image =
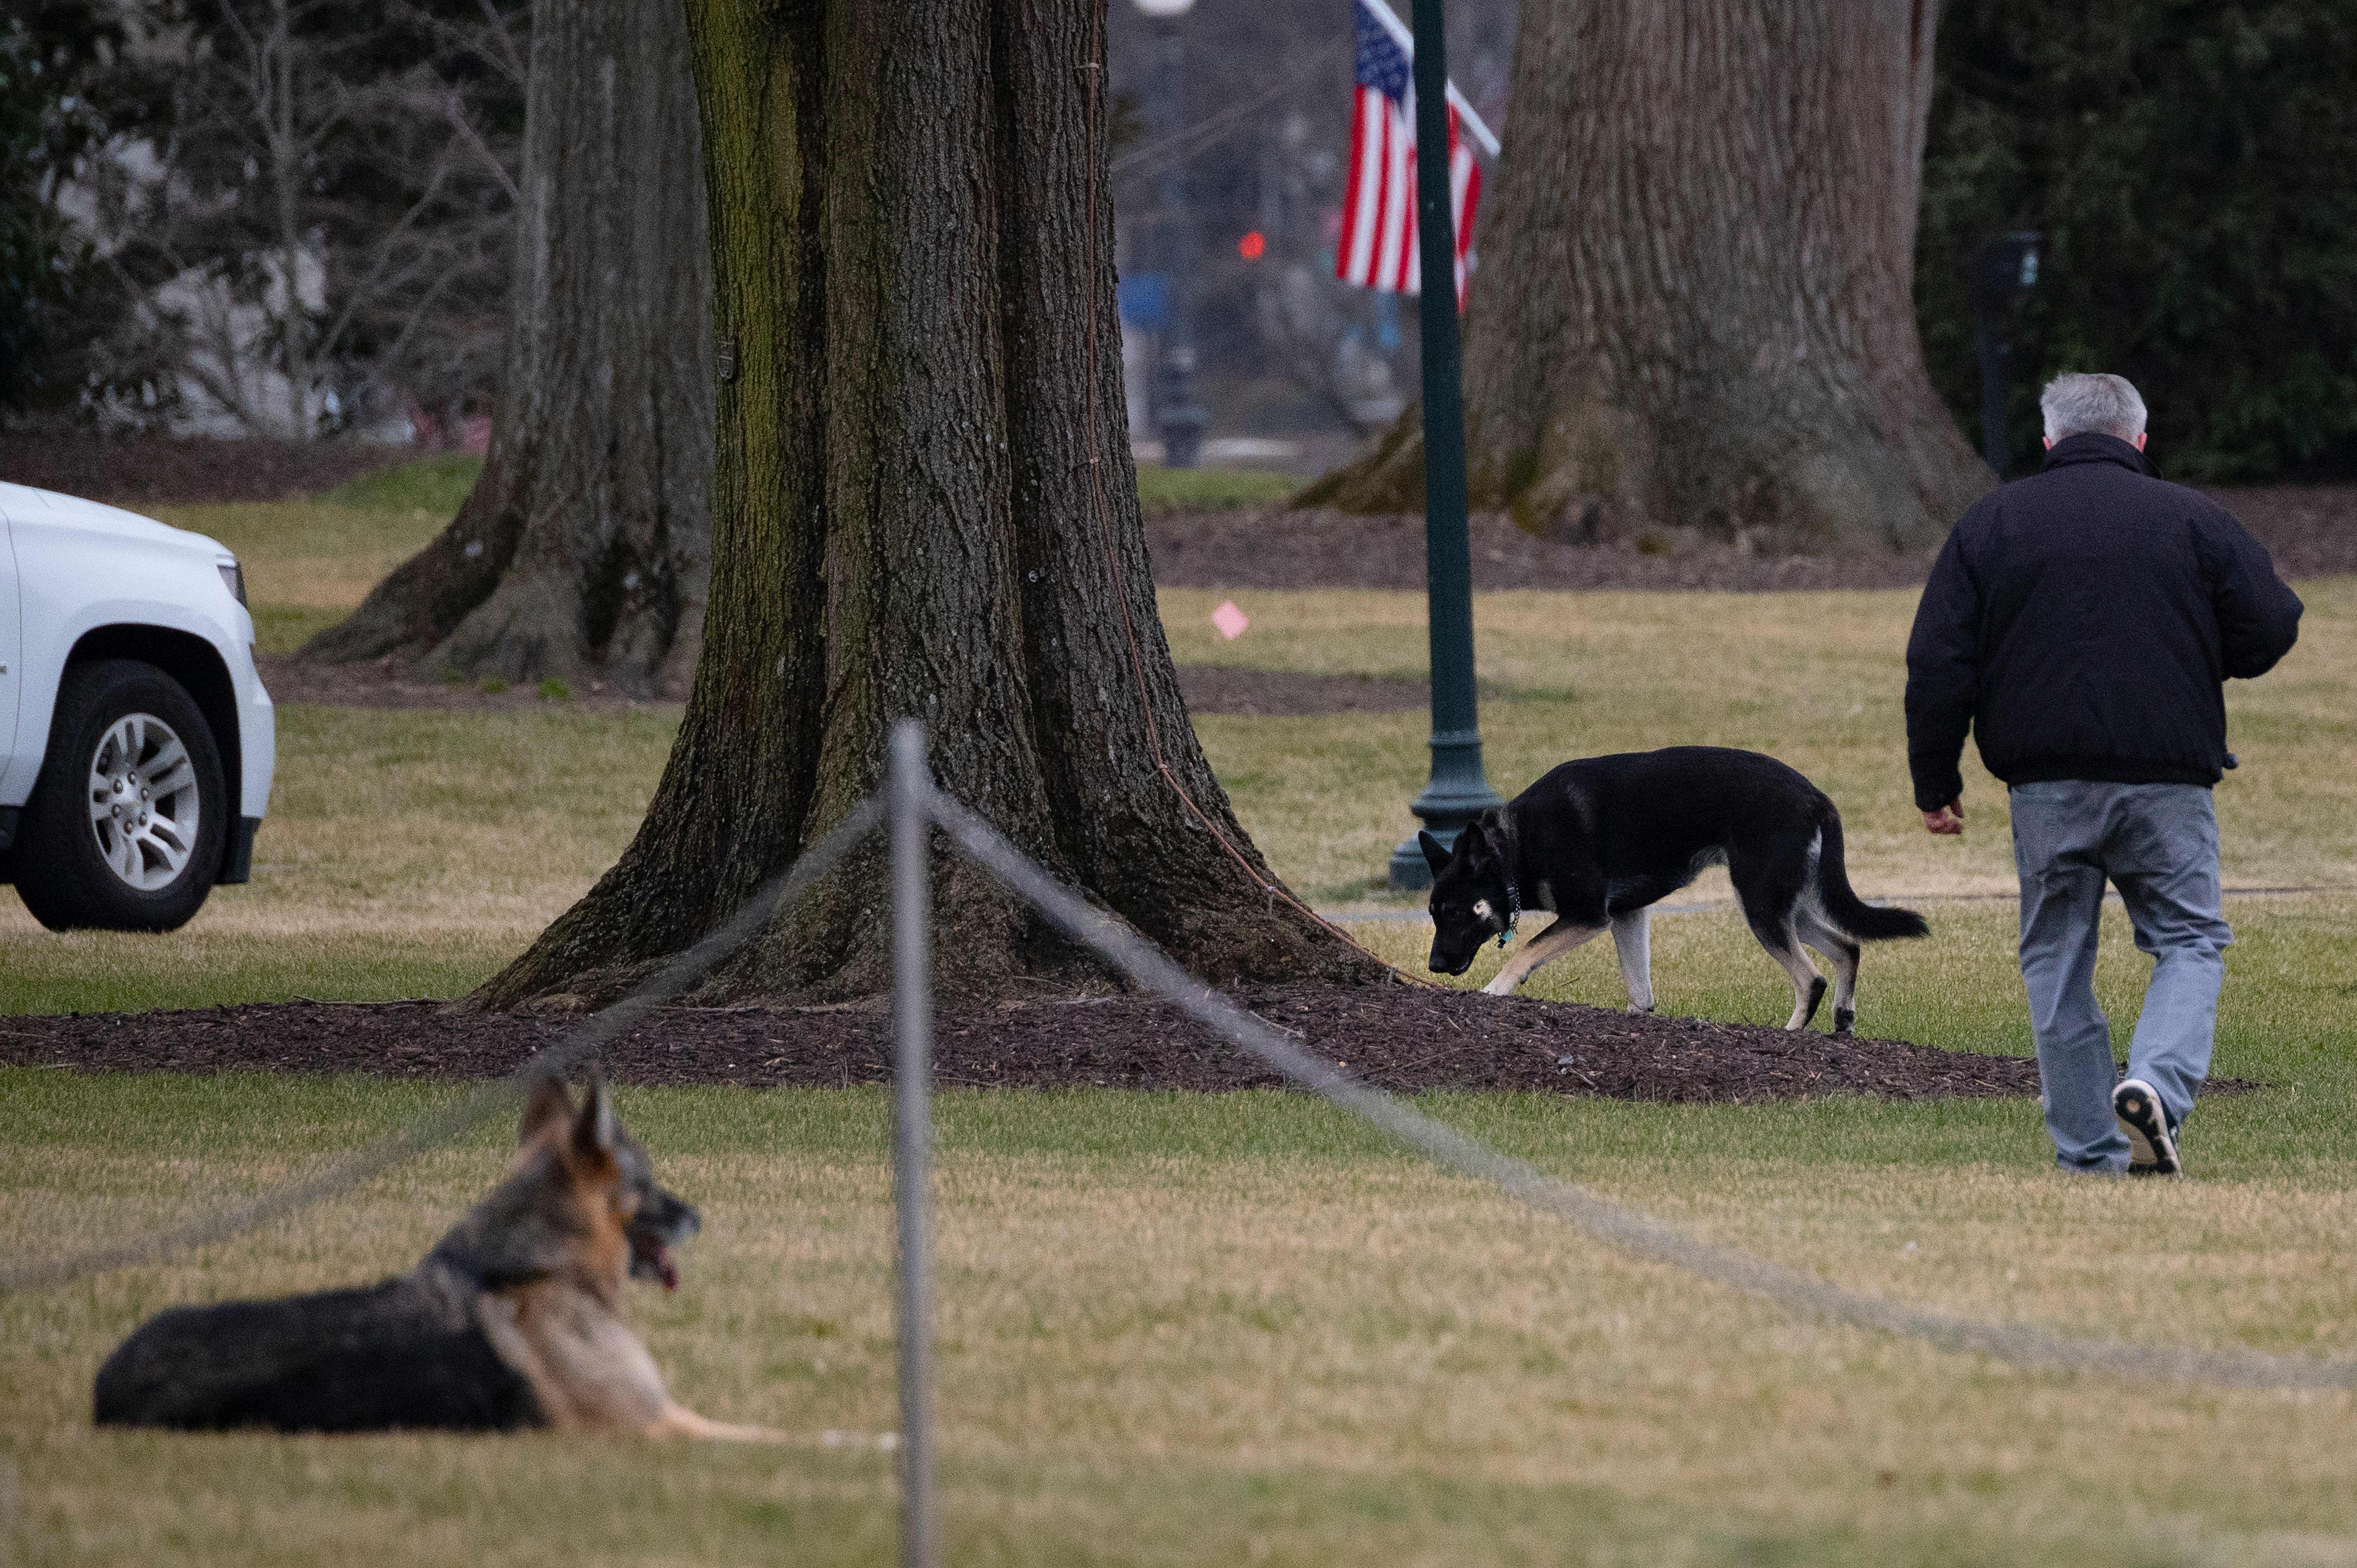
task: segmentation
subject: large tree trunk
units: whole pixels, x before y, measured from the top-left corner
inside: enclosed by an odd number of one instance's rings
[[[712,585],[704,653],[680,736],[641,830],[618,865],[477,1000],[505,1006],[556,993],[595,1001],[703,932],[877,784],[889,721],[913,715],[929,725],[936,777],[1058,874],[1087,889],[1185,963],[1215,978],[1378,975],[1376,961],[1290,904],[1242,831],[1194,740],[1157,615],[1125,425],[1114,288],[1102,0],[961,0],[931,9],[920,27],[888,0],[841,0],[780,10],[759,0],[690,0],[711,202],[716,318],[724,348]],[[701,994],[826,997],[876,991],[884,981],[885,875],[871,849],[785,913]],[[1085,981],[1093,972],[971,867],[943,860],[936,873],[936,950],[945,988],[981,994]]]
[[[1934,0],[1533,0],[1521,13],[1511,122],[1468,307],[1466,408],[1470,486],[1476,504],[1509,509],[1525,528],[1630,534],[1662,526],[1697,526],[1770,548],[1929,545],[1992,480],[1928,382],[1911,306],[1912,258],[1921,156],[1932,83]],[[1358,510],[1404,510],[1422,499],[1420,412],[1411,408],[1367,456],[1306,492],[1305,499]]]
[[[404,652],[472,676],[605,681],[629,692],[684,691],[699,650],[708,577],[713,437],[710,289],[702,164],[685,29],[678,0],[542,0],[535,5],[517,260],[500,400],[485,472],[449,528],[380,585],[350,618],[313,639],[306,653],[337,662]]]

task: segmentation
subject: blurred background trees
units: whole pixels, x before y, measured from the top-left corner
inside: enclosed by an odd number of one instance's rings
[[[526,0],[17,0],[0,19],[0,407],[17,422],[92,420],[137,428],[447,442],[483,431],[500,371],[529,46]],[[2185,0],[2108,0],[2060,9],[2035,0],[1951,0],[1943,5],[1916,251],[1914,305],[1932,383],[1971,435],[1980,431],[1969,263],[1981,242],[2012,229],[2043,232],[2040,285],[2012,306],[2011,447],[2035,452],[2034,387],[2053,370],[2106,364],[2150,385],[2158,455],[2172,475],[2227,481],[2357,474],[2357,0],[2209,5]],[[1283,438],[1304,472],[1338,461],[1394,413],[1416,375],[1415,312],[1334,280],[1330,252],[1347,145],[1351,13],[1346,0],[1202,0],[1177,23],[1186,48],[1175,136],[1144,114],[1157,61],[1152,26],[1128,0],[1109,0],[1115,140],[1112,173],[1125,285],[1146,271],[1165,171],[1182,170],[1199,396],[1217,437]],[[1449,0],[1452,74],[1515,155],[1510,82],[1517,0]],[[1148,290],[1125,287],[1134,415],[1155,346]],[[1471,311],[1498,279],[1475,276]]]
[[[47,69],[18,78],[46,133],[28,157],[13,158],[5,200],[12,230],[34,233],[35,310],[9,313],[25,343],[7,396],[16,408],[137,429],[300,439],[335,435],[435,435],[488,400],[499,363],[529,40],[520,0],[397,0],[362,6],[328,0],[50,0],[25,27]]]
[[[2154,450],[2170,477],[2221,481],[2357,474],[2357,4],[2343,0],[2217,5],[2178,0],[2109,0],[2069,7],[2027,0],[1953,0],[1940,21],[1939,78],[1925,168],[1917,279],[1918,313],[1934,384],[1978,439],[1978,381],[1966,261],[1977,242],[2006,229],[2044,231],[2040,283],[2014,306],[2017,375],[2008,407],[2009,443],[2018,454],[2037,451],[2036,387],[2056,371],[2106,369],[2136,381],[2150,403]]]
[[[1214,435],[1292,437],[1313,471],[1392,421],[1417,384],[1417,330],[1414,300],[1348,286],[1335,276],[1334,247],[1347,177],[1352,60],[1351,0],[1201,0],[1174,26],[1184,44],[1177,96],[1181,132],[1160,134],[1145,112],[1158,64],[1153,27],[1131,0],[1109,0],[1112,82],[1117,103],[1114,175],[1133,414],[1148,428],[1144,369],[1157,349],[1151,315],[1133,308],[1164,217],[1157,187],[1171,166],[1180,171],[1192,250],[1188,293],[1193,338],[1205,368],[1196,391],[1211,413]],[[1448,0],[1448,53],[1452,79],[1492,127],[1505,118],[1517,14],[1515,0]]]
[[[67,321],[67,308],[75,293],[75,247],[69,220],[53,200],[60,175],[75,167],[104,139],[105,123],[91,100],[93,86],[122,45],[122,29],[112,16],[86,0],[30,0],[0,19],[0,411],[54,396],[56,378],[72,373],[77,335]]]
[[[1696,0],[1668,9],[1640,0],[1526,8],[1517,39],[1512,124],[1479,239],[1487,261],[1473,283],[1465,318],[1463,394],[1466,478],[1472,501],[1547,538],[1641,539],[1680,526],[1771,553],[1929,547],[1991,482],[1926,378],[1910,292],[1921,155],[1932,90],[1936,0],[1792,5],[1782,0]],[[1409,410],[1359,459],[1313,486],[1299,499],[1360,512],[1404,512],[1425,503],[1422,410]]]
[[[400,653],[471,678],[607,682],[634,693],[683,693],[699,653],[711,541],[715,359],[704,166],[684,18],[677,0],[539,0],[534,9],[519,222],[498,229],[514,246],[504,331],[504,361],[483,471],[449,526],[379,585],[351,617],[311,639],[306,653],[336,663]]]

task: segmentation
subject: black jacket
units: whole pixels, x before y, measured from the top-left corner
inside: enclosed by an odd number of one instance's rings
[[[1906,705],[1910,768],[1918,807],[1933,811],[1961,796],[1959,757],[1969,726],[1987,768],[2008,784],[2054,779],[2216,784],[2227,754],[2222,680],[2262,675],[2294,645],[2302,603],[2276,576],[2269,554],[2229,513],[2196,491],[2158,479],[2134,446],[2106,435],[2079,434],[2054,446],[2039,476],[2006,485],[1974,505],[1951,533],[1926,584],[1909,645]]]

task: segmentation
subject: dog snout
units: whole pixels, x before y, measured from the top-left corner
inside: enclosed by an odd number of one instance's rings
[[[695,1208],[666,1190],[657,1188],[648,1202],[642,1205],[633,1221],[632,1228],[668,1245],[678,1245],[695,1236],[701,1230],[700,1214]]]
[[[661,1193],[668,1228],[674,1241],[685,1241],[700,1232],[701,1225],[700,1212],[692,1205],[666,1191]]]

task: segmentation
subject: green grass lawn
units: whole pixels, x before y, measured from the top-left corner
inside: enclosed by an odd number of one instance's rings
[[[1690,743],[1762,749],[1791,762],[1828,791],[1843,811],[1851,879],[1867,895],[2009,894],[2015,889],[2004,790],[1967,755],[1967,835],[1941,841],[1923,833],[1912,803],[1903,749],[1903,650],[1917,596],[1913,591],[1759,595],[1509,593],[1475,598],[1485,752],[1491,782],[1509,796],[1567,757]],[[2231,736],[2244,764],[2217,791],[2229,885],[2357,888],[2357,577],[2300,583],[2308,608],[2299,646],[2265,681],[2229,683]],[[1407,713],[1296,720],[1207,716],[1197,726],[1247,826],[1292,885],[1329,904],[1369,894],[1411,821],[1404,809],[1427,773],[1426,715]],[[1380,592],[1255,593],[1167,588],[1159,603],[1179,660],[1313,672],[1422,676],[1427,650],[1422,596]],[[1232,642],[1220,639],[1208,618],[1229,596],[1251,615],[1252,628]],[[1726,897],[1724,873],[1715,873],[1694,896]]]
[[[2335,1563],[2357,1562],[2351,1398],[2159,1388],[2008,1369],[1784,1315],[1612,1251],[1392,1149],[1341,1114],[1288,1095],[951,1093],[940,1102],[941,1408],[946,1561],[963,1563]],[[636,1292],[637,1319],[688,1403],[794,1434],[785,1449],[739,1450],[545,1439],[171,1437],[92,1432],[86,1403],[95,1365],[133,1324],[167,1304],[358,1283],[408,1266],[498,1174],[500,1141],[488,1132],[293,1219],[174,1262],[0,1300],[0,1563],[888,1563],[893,1416],[887,1102],[877,1091],[624,1090],[624,1112],[708,1222],[678,1296]],[[2237,898],[2217,1071],[2267,1087],[2205,1101],[2187,1134],[2196,1183],[2088,1183],[2056,1176],[2028,1101],[1683,1108],[1505,1096],[1431,1096],[1426,1108],[1546,1167],[1707,1235],[1872,1294],[2086,1335],[2357,1358],[2351,1006],[2357,1002],[2357,581],[2302,584],[2311,611],[2299,651],[2231,703],[2243,768],[2219,793],[2230,883],[2319,891]],[[673,719],[554,707],[504,714],[282,710],[280,780],[252,886],[223,890],[181,934],[50,936],[11,906],[0,917],[0,1013],[183,1005],[285,996],[456,995],[493,970],[611,863],[661,768]],[[1800,765],[1843,805],[1861,889],[1925,898],[1933,938],[1868,951],[1860,1029],[1970,1050],[2025,1050],[2000,791],[1975,779],[1965,841],[1931,841],[1914,822],[1896,732],[1907,594],[1754,596],[1494,595],[1479,602],[1491,774],[1510,791],[1566,756],[1689,740],[1761,746]],[[295,1175],[456,1091],[357,1079],[104,1078],[0,1069],[0,1250],[23,1258],[130,1236]],[[1283,876],[1320,901],[1364,905],[1424,771],[1421,714],[1200,722],[1243,818]],[[464,475],[405,470],[332,502],[175,513],[241,551],[273,647],[328,623],[446,517]],[[1422,606],[1412,595],[1240,595],[1254,627],[1231,644],[1207,628],[1220,594],[1171,591],[1162,607],[1180,659],[1307,671],[1421,673]],[[1659,920],[1655,983],[1667,1011],[1772,1023],[1790,992],[1729,910]],[[1534,978],[1536,993],[1619,1005],[1609,951],[1591,947]],[[2124,1036],[2144,966],[2114,915],[2100,983]],[[1352,929],[1394,962],[1419,965],[1425,930],[1372,919]]]
[[[1297,1096],[952,1093],[939,1103],[940,1411],[946,1561],[963,1563],[1758,1563],[1963,1564],[2341,1563],[2357,1545],[2357,1489],[2346,1461],[2351,1398],[2136,1387],[2100,1378],[2016,1371],[1880,1336],[1805,1323],[1614,1252],[1391,1150],[1340,1114]],[[888,1457],[866,1444],[893,1417],[887,1101],[879,1091],[626,1091],[623,1112],[708,1220],[675,1298],[637,1289],[633,1311],[683,1398],[704,1411],[792,1434],[783,1450],[419,1436],[317,1439],[95,1433],[85,1419],[90,1374],[120,1334],[165,1304],[362,1280],[407,1265],[500,1168],[490,1134],[394,1173],[350,1197],[181,1262],[0,1301],[0,1462],[13,1484],[16,1553],[28,1563],[889,1563],[893,1509]],[[2292,1142],[2342,1119],[2276,1093],[2207,1105],[2199,1124],[2205,1180],[2182,1186],[2073,1181],[2045,1171],[2022,1103],[1881,1106],[1847,1100],[1735,1111],[1476,1096],[1431,1098],[1429,1109],[1550,1168],[1700,1231],[1866,1291],[2084,1334],[2349,1356],[2357,1350],[2349,1135]],[[0,1073],[9,1135],[0,1145],[0,1234],[12,1255],[123,1234],[251,1190],[442,1101],[448,1090],[346,1080],[105,1079]]]
[[[455,513],[481,470],[480,458],[457,456],[425,459],[365,474],[308,501],[155,508],[160,520],[215,537],[237,553],[246,571],[261,648],[268,652],[290,652],[343,616],[378,580],[432,539]],[[1231,469],[1175,470],[1148,466],[1138,470],[1141,502],[1148,512],[1225,510],[1272,504],[1297,489],[1297,481],[1282,475]]]
[[[290,706],[278,709],[280,758],[271,815],[258,840],[253,883],[217,889],[198,918],[178,933],[44,932],[12,897],[0,904],[0,1014],[185,1006],[301,996],[359,999],[461,995],[500,966],[611,864],[636,828],[676,725],[669,713],[549,710],[464,714]]]
[[[1212,468],[1176,469],[1144,464],[1136,469],[1141,505],[1149,515],[1157,512],[1221,510],[1271,505],[1280,501],[1300,488],[1302,481],[1291,476],[1257,470]]]
[[[154,509],[158,520],[214,537],[237,553],[245,573],[260,650],[265,652],[292,652],[311,636],[341,619],[378,581],[436,536],[456,510],[429,492],[415,498],[438,503],[392,509],[351,507],[326,498],[307,501]],[[378,476],[365,476],[352,484],[366,485]]]

